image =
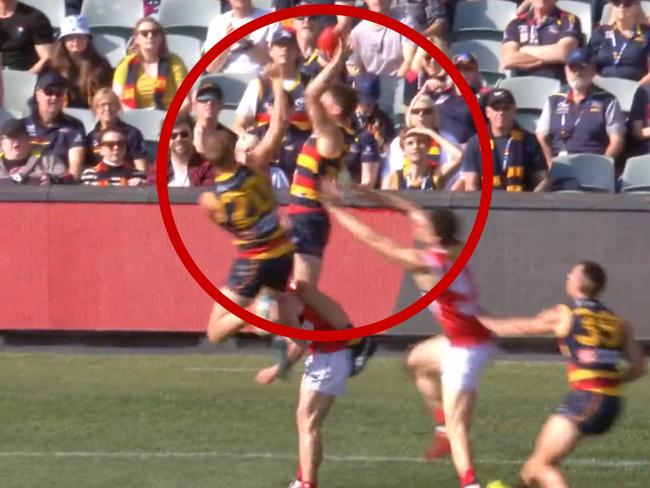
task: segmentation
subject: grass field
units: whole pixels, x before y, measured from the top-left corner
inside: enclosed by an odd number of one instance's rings
[[[263,355],[72,355],[7,353],[0,355],[0,487],[5,488],[151,488],[285,488],[296,468],[293,412],[299,374],[289,382],[264,388],[253,384],[253,370],[269,362]],[[348,394],[336,405],[326,427],[326,455],[319,486],[323,488],[458,487],[449,462],[426,463],[418,460],[431,432],[431,421],[397,357],[374,358],[367,372],[350,382]],[[474,435],[480,479],[514,479],[520,461],[530,452],[537,429],[564,391],[565,381],[561,363],[499,362],[488,371],[482,389]],[[646,488],[650,486],[650,382],[646,379],[629,387],[625,414],[612,433],[581,446],[565,467],[574,488]]]

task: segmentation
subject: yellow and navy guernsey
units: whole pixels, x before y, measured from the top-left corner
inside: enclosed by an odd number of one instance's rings
[[[293,252],[293,246],[285,230],[281,225],[277,208],[268,175],[245,166],[238,165],[234,171],[220,173],[215,178],[213,190],[222,206],[218,212],[217,219],[220,225],[235,236],[234,244],[238,248],[240,257],[257,260],[272,259],[288,255]]]
[[[626,342],[624,321],[596,300],[576,300],[570,308],[572,316],[571,328],[566,336],[559,339],[561,353],[569,358],[568,373],[569,386],[573,390],[585,391],[612,396],[620,396],[620,373],[618,368]]]
[[[318,138],[312,134],[307,140],[298,156],[292,184],[290,189],[289,208],[289,213],[301,213],[315,211],[324,211],[319,199],[320,181],[321,176],[336,178],[344,168],[344,160],[349,149],[355,141],[355,135],[353,130],[339,126],[344,136],[344,146],[339,156],[335,158],[324,158],[318,152],[316,143]]]
[[[291,97],[293,108],[292,112],[288,118],[293,127],[299,131],[304,132],[311,131],[311,123],[306,111],[304,96],[305,88],[309,81],[309,77],[303,73],[299,72],[296,78],[292,83],[290,88],[286,90],[287,94]],[[273,91],[270,81],[266,80],[258,79],[260,86],[256,110],[256,122],[257,126],[266,125],[270,124],[270,115],[269,110],[272,106],[274,102]]]

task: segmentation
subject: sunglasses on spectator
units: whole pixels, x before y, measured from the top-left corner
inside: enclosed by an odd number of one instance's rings
[[[429,115],[433,114],[434,111],[433,108],[423,108],[419,109],[415,108],[411,110],[411,113],[418,115]]]
[[[43,93],[47,96],[62,97],[64,94],[64,90],[61,88],[57,88],[49,87],[43,89]]]
[[[158,28],[154,29],[147,29],[139,30],[138,33],[139,34],[144,37],[154,37],[158,36],[163,32],[159,29]]]
[[[183,131],[173,132],[171,134],[171,140],[182,139],[186,139],[190,137],[190,133],[186,130],[181,130]]]
[[[506,103],[495,103],[494,105],[490,105],[490,108],[495,111],[500,112],[510,111],[513,106],[513,105]]]
[[[120,140],[116,141],[102,141],[101,145],[111,150],[125,148],[126,144],[125,140]]]

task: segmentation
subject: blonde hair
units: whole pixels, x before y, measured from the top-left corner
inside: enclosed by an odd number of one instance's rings
[[[637,24],[649,25],[648,17],[642,9],[640,1],[637,0],[633,5],[628,8],[634,10],[634,15],[633,17],[635,26]],[[612,26],[616,24],[615,11],[613,8],[610,8],[610,13],[607,25]]]
[[[138,35],[139,27],[145,23],[150,23],[154,25],[156,29],[160,31],[161,41],[158,54],[159,58],[161,58],[169,54],[169,50],[163,25],[158,22],[154,17],[143,17],[136,22],[133,32],[133,41],[129,49],[130,54],[135,54],[139,57],[141,57],[140,47],[136,41]]]
[[[119,110],[121,108],[121,104],[119,98],[112,89],[104,87],[99,89],[94,95],[92,99],[92,103],[91,107],[92,111],[96,114],[98,106],[102,103],[107,101],[108,102]]]

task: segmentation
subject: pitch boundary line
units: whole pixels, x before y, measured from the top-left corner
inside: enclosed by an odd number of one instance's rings
[[[132,458],[145,459],[168,458],[220,458],[243,459],[275,459],[296,460],[297,456],[290,454],[264,452],[252,453],[234,453],[213,451],[199,452],[190,452],[154,451],[150,452],[140,451],[104,452],[96,451],[53,451],[49,452],[9,451],[0,451],[0,458],[45,458],[49,457],[56,458]],[[577,466],[588,466],[594,468],[644,468],[650,466],[650,460],[639,459],[635,460],[611,460],[592,458],[584,459],[568,459],[562,464]],[[348,456],[326,455],[324,459],[335,462],[388,463],[412,463],[423,464],[432,462],[418,458],[382,456]],[[477,459],[477,464],[500,465],[515,465],[522,464],[523,460],[491,459]],[[449,465],[451,461],[443,461]]]

